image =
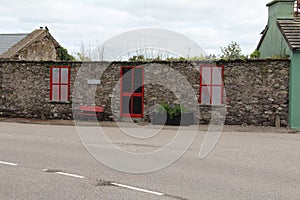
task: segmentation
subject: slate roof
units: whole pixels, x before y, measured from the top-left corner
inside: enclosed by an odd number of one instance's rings
[[[0,55],[7,51],[10,48],[24,38],[29,34],[23,33],[25,34],[0,34]]]
[[[300,50],[300,18],[296,18],[292,19],[281,19],[277,20],[277,24],[282,34],[287,42],[289,46],[292,51]]]

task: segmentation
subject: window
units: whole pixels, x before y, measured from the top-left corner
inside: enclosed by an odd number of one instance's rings
[[[61,102],[65,102],[69,101],[70,87],[70,67],[66,66],[52,66],[50,69],[50,100],[53,101]]]
[[[144,71],[143,67],[133,67],[125,66],[121,68],[121,107],[120,109],[121,117],[143,118],[144,106],[144,75]]]
[[[200,65],[200,94],[199,103],[203,104],[214,105],[221,105],[225,102],[223,102],[224,87],[223,81],[224,71],[224,66],[218,66],[211,64]]]

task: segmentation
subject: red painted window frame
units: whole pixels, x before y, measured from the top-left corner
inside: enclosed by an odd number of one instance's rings
[[[120,116],[123,117],[139,118],[143,118],[144,116],[144,67],[142,66],[121,66],[120,75]],[[134,97],[142,97],[142,106],[141,110],[142,110],[141,114],[123,113],[123,109],[122,108],[123,104],[122,99],[123,96]],[[123,68],[131,68],[132,78],[132,92],[130,93],[127,92],[123,92],[123,78],[122,80],[123,74]],[[141,68],[142,70],[142,92],[140,93],[131,93],[133,92],[134,82],[134,69],[136,69],[137,68]],[[133,110],[133,101],[131,101],[131,109],[129,110]]]
[[[65,85],[69,86],[68,87],[67,101],[69,101],[70,95],[70,66],[51,66],[50,69],[50,101],[53,101],[53,86],[59,86],[59,96],[58,100],[54,100],[57,102],[66,102],[61,100],[61,86]],[[61,83],[61,69],[68,69],[68,83]],[[59,69],[59,76],[58,78],[59,82],[57,83],[53,83],[53,69]]]
[[[212,105],[213,93],[213,87],[221,87],[221,100],[220,105],[223,105],[224,103],[224,65],[206,64],[202,64],[204,65],[200,65],[200,88],[199,103],[202,104],[202,88],[205,87],[209,87],[210,93],[210,105]],[[221,68],[221,75],[222,83],[220,84],[213,84],[213,69],[216,68]],[[203,72],[203,68],[204,68],[207,67],[211,68],[210,75],[210,84],[203,83],[202,72]]]

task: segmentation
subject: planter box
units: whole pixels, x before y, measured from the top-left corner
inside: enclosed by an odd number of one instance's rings
[[[194,121],[194,117],[193,113],[182,113],[181,115],[173,117],[171,120],[171,118],[168,113],[166,117],[165,114],[157,113],[153,113],[152,116],[151,123],[155,125],[163,125],[186,126],[192,125]],[[168,119],[165,119],[166,118]]]

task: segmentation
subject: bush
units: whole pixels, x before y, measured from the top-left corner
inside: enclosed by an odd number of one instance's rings
[[[260,52],[257,50],[255,50],[252,54],[251,52],[250,58],[255,59],[259,58],[260,56]]]
[[[177,104],[176,105],[172,105],[165,103],[163,103],[157,108],[157,112],[161,114],[166,113],[169,115],[171,119],[172,119],[177,116],[181,115],[181,113],[187,112],[187,109],[185,108],[181,105]]]

